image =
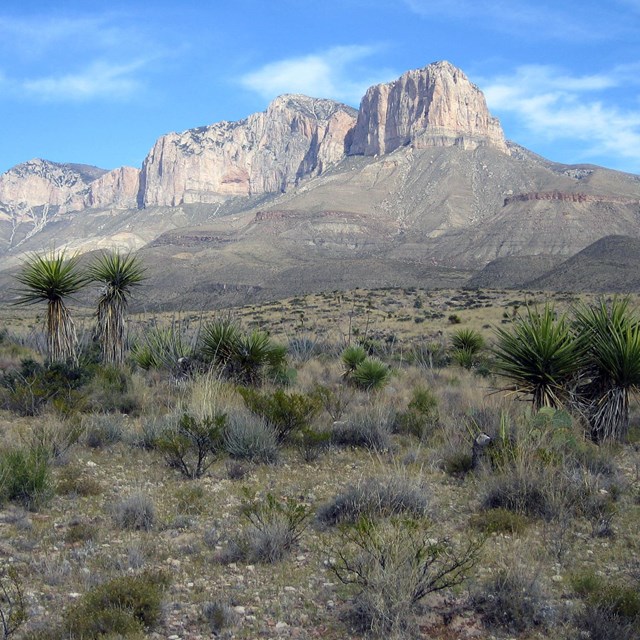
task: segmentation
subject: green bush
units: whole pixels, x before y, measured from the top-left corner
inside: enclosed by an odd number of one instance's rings
[[[476,354],[482,350],[485,345],[485,341],[482,335],[478,331],[471,329],[458,329],[452,336],[451,340],[452,350],[464,350],[468,351],[472,354]]]
[[[51,404],[63,414],[73,413],[83,408],[85,399],[80,390],[90,377],[89,371],[79,367],[71,366],[61,362],[51,363],[45,366],[31,359],[26,359],[21,362],[20,370],[3,373],[0,377],[0,398],[4,408],[24,416],[31,416],[40,414],[47,405]]]
[[[61,636],[73,639],[89,639],[118,634],[127,637],[131,634],[142,634],[145,630],[153,628],[159,621],[162,613],[162,601],[164,589],[168,586],[168,576],[161,572],[146,572],[141,574],[121,577],[106,582],[91,589],[65,614]]]
[[[53,488],[50,457],[49,452],[39,447],[11,449],[0,452],[0,495],[3,499],[15,502],[30,510],[35,510],[48,501],[53,494]]]
[[[413,391],[411,400],[408,405],[407,410],[397,414],[394,430],[400,433],[409,433],[421,439],[428,435],[436,426],[439,420],[438,401],[434,394],[428,389],[421,387],[416,387]]]
[[[179,418],[176,425],[172,428],[167,430],[158,440],[158,449],[162,451],[169,466],[178,469],[184,477],[192,479],[200,478],[213,463],[216,456],[222,451],[224,429],[227,422],[227,414],[220,414],[205,417],[200,420],[184,412]]]
[[[282,388],[272,392],[259,392],[255,390],[239,388],[239,391],[248,409],[254,414],[263,418],[274,430],[279,443],[284,443],[301,430],[309,427],[311,421],[320,411],[320,403],[317,397],[293,392],[287,394]]]
[[[286,377],[286,348],[273,342],[268,334],[262,331],[255,331],[245,335],[233,321],[225,319],[213,321],[202,329],[200,351],[203,359],[216,367],[227,377],[235,380],[241,384],[256,385],[265,378],[280,380]]]
[[[624,580],[614,582],[589,571],[574,575],[571,579],[571,585],[575,592],[586,601],[589,606],[607,611],[612,615],[640,621],[640,591],[638,581],[634,584],[626,584]]]

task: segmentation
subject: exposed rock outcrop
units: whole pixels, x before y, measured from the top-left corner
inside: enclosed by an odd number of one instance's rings
[[[542,200],[553,201],[591,203],[607,203],[627,205],[640,204],[640,200],[636,198],[630,198],[618,196],[614,196],[582,193],[578,192],[564,192],[552,191],[550,192],[532,192],[513,195],[504,199],[504,207],[512,202],[522,202]]]
[[[0,176],[0,204],[18,218],[31,215],[34,209],[45,207],[57,213],[66,213],[91,208],[106,208],[127,209],[136,207],[139,188],[139,170],[131,167],[123,167],[109,171],[85,165],[62,164],[40,159],[35,159],[16,166]]]
[[[470,82],[462,71],[448,62],[444,61],[431,64],[424,68],[407,72],[396,81],[370,87],[362,100],[355,129],[349,151],[351,155],[371,156],[391,152],[399,147],[411,144],[416,148],[436,147],[457,145],[467,149],[473,149],[483,145],[491,146],[505,153],[510,154],[499,121],[489,113],[484,96],[480,89]]]
[[[0,176],[0,202],[6,207],[14,211],[23,211],[42,206],[57,207],[61,210],[66,210],[77,197],[87,188],[90,183],[104,175],[105,171],[97,168],[83,165],[61,164],[39,159],[34,159],[27,162],[17,165]]]
[[[142,172],[140,206],[175,206],[183,203],[214,202],[228,196],[244,196],[285,191],[304,177],[319,175],[327,167],[341,160],[345,153],[345,140],[355,123],[355,110],[336,102],[297,95],[285,95],[274,99],[265,112],[254,114],[239,122],[224,122],[179,133],[172,133],[159,138],[144,162]]]

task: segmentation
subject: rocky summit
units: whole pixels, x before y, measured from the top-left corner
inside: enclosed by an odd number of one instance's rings
[[[140,168],[123,167],[109,171],[80,165],[31,160],[0,175],[0,255],[6,269],[14,268],[23,253],[54,245],[81,252],[113,247],[142,250],[158,305],[211,305],[327,289],[382,286],[460,286],[494,260],[502,261],[482,275],[503,274],[504,284],[519,282],[534,263],[541,282],[548,283],[540,269],[556,265],[607,235],[640,238],[640,177],[589,165],[563,165],[545,159],[506,139],[499,122],[489,113],[483,93],[461,71],[448,62],[437,62],[367,90],[358,111],[334,101],[297,95],[279,96],[264,111],[237,122],[222,122],[159,137]]]

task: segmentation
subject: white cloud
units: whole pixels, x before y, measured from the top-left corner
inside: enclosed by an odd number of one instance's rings
[[[286,93],[299,93],[316,97],[326,97],[344,101],[351,104],[358,104],[366,89],[373,84],[391,79],[399,74],[387,69],[379,69],[375,72],[360,69],[358,63],[376,52],[376,47],[351,45],[334,47],[325,52],[271,62],[241,77],[240,81],[243,86],[258,93],[267,99]]]
[[[625,109],[607,100],[606,90],[626,84],[631,70],[628,66],[614,68],[610,73],[585,76],[570,76],[558,68],[547,66],[521,66],[511,75],[485,80],[481,83],[490,109],[498,115],[509,115],[516,119],[520,126],[529,133],[546,141],[574,140],[584,143],[584,157],[603,156],[625,158],[640,170],[640,110]]]
[[[56,76],[50,76],[26,80],[22,84],[22,89],[28,94],[39,99],[47,101],[85,101],[97,98],[122,99],[129,97],[140,88],[141,84],[135,73],[145,64],[142,60],[123,65],[112,64],[107,62],[100,61],[92,64],[78,73],[72,73]]]

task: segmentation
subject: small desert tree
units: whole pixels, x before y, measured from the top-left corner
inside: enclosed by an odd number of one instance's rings
[[[89,276],[91,280],[103,284],[103,289],[98,300],[97,317],[97,334],[101,343],[103,359],[106,363],[118,365],[124,361],[125,341],[125,316],[133,288],[139,285],[144,279],[144,269],[137,256],[129,254],[123,255],[119,252],[104,254],[93,262],[89,268]]]
[[[45,324],[47,339],[47,354],[50,361],[57,362],[76,359],[77,337],[74,324],[65,301],[70,296],[79,290],[86,283],[86,279],[79,270],[78,256],[67,257],[64,251],[52,252],[42,255],[33,255],[27,258],[16,278],[24,288],[16,304],[34,304],[46,301],[47,309]]]

